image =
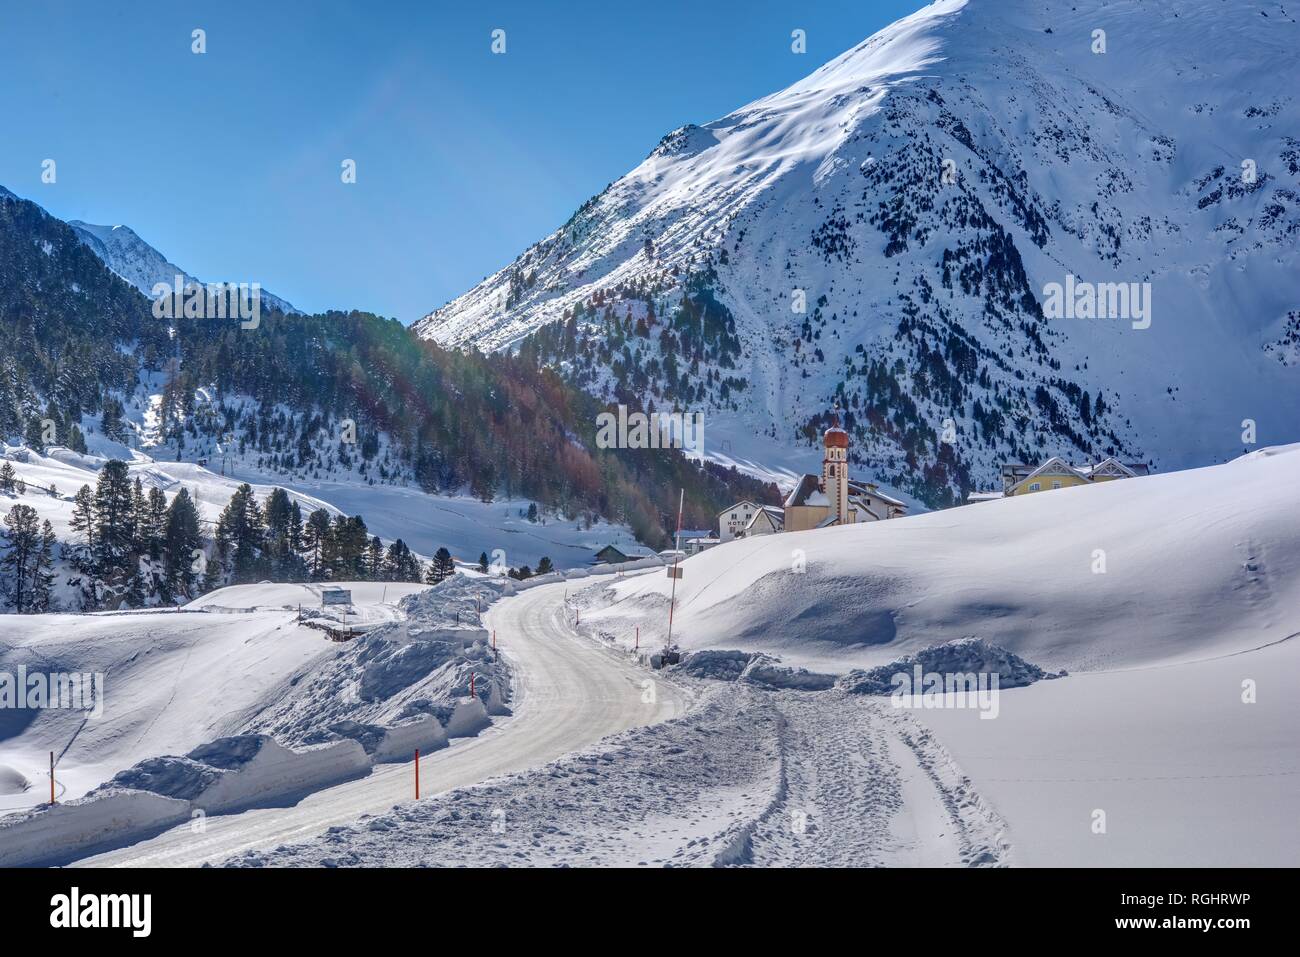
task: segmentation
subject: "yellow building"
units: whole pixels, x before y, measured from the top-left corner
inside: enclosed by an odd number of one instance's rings
[[[1036,467],[1020,463],[1008,463],[1002,466],[1002,493],[971,493],[969,501],[985,500],[1090,484],[1145,475],[1150,471],[1144,463],[1123,463],[1111,456],[1097,463],[1075,466],[1055,455]]]

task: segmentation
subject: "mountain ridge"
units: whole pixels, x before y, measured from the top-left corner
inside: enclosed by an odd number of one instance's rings
[[[1294,238],[1300,233],[1300,140],[1286,132],[1297,127],[1296,22],[1279,4],[1151,3],[1047,3],[941,0],[881,31],[798,82],[710,123],[672,130],[640,165],[583,205],[567,223],[474,288],[414,324],[415,331],[446,346],[531,351],[600,396],[646,390],[651,399],[715,413],[740,436],[765,435],[775,450],[812,449],[832,403],[845,406],[859,464],[931,504],[950,504],[992,481],[1005,458],[1126,456],[1169,468],[1220,460],[1241,452],[1244,419],[1267,422],[1269,442],[1300,433],[1300,383],[1294,373],[1300,296]],[[1044,316],[1045,288],[1070,276],[1094,283],[1150,283],[1155,322],[1144,331],[1123,320],[1069,321]],[[1150,71],[1156,49],[1168,54],[1169,71]],[[707,289],[709,303],[691,302],[690,280]]]

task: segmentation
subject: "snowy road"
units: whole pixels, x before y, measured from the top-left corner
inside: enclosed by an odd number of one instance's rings
[[[514,666],[516,713],[471,739],[454,739],[450,747],[421,759],[421,794],[425,796],[478,783],[494,776],[535,767],[622,730],[666,720],[682,714],[690,702],[691,693],[658,679],[653,703],[643,703],[641,685],[648,673],[573,633],[564,604],[564,583],[539,587],[500,601],[485,615],[487,627],[496,629],[499,648]],[[300,841],[365,814],[377,814],[413,797],[413,767],[410,763],[381,766],[367,777],[312,794],[290,809],[257,809],[236,815],[208,817],[202,834],[185,825],[138,844],[78,861],[75,866],[195,866],[253,849],[264,850],[289,841]]]

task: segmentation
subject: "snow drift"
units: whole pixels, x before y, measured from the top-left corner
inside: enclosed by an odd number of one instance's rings
[[[881,665],[941,643],[973,635],[1045,668],[1079,671],[1198,659],[1260,646],[1296,631],[1300,589],[1300,444],[1259,450],[1224,465],[1005,499],[891,521],[737,540],[686,559],[678,582],[674,638],[684,650],[735,649],[780,657],[785,663],[838,673]],[[671,581],[653,574],[587,589],[582,624],[614,635],[629,648],[638,625],[643,649],[664,638]]]

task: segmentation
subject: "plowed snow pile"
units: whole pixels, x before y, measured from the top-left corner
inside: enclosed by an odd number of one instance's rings
[[[28,752],[69,735],[59,746],[58,780],[68,798],[68,780],[84,791],[106,767],[118,773],[83,799],[0,817],[0,864],[63,863],[90,848],[149,836],[195,814],[231,813],[248,807],[285,805],[314,790],[367,774],[375,762],[408,759],[416,747],[428,753],[487,726],[490,713],[506,713],[511,679],[503,663],[496,661],[476,612],[510,586],[459,574],[443,583],[403,598],[398,609],[388,605],[393,620],[344,645],[328,641],[318,632],[296,626],[288,612],[176,613],[77,617],[79,642],[69,649],[47,634],[5,650],[5,660],[58,661],[61,670],[78,671],[90,660],[103,669],[103,717],[72,710],[37,709],[0,751],[0,757]],[[260,585],[241,596],[239,588],[223,589],[223,598],[254,610],[272,592],[301,587]],[[82,646],[98,622],[113,628],[116,655]],[[97,764],[81,764],[70,758],[85,741],[98,742]],[[4,789],[15,807],[31,806],[37,800],[16,784]],[[283,645],[288,655],[273,649],[249,656],[248,644]],[[240,677],[262,665],[256,685],[241,689]],[[179,670],[165,652],[178,637]],[[160,678],[170,690],[166,701],[156,701]],[[177,743],[149,754],[145,748],[168,741]],[[206,665],[187,671],[191,659],[201,657]],[[200,721],[212,710],[220,720]],[[262,629],[248,634],[247,622]]]

